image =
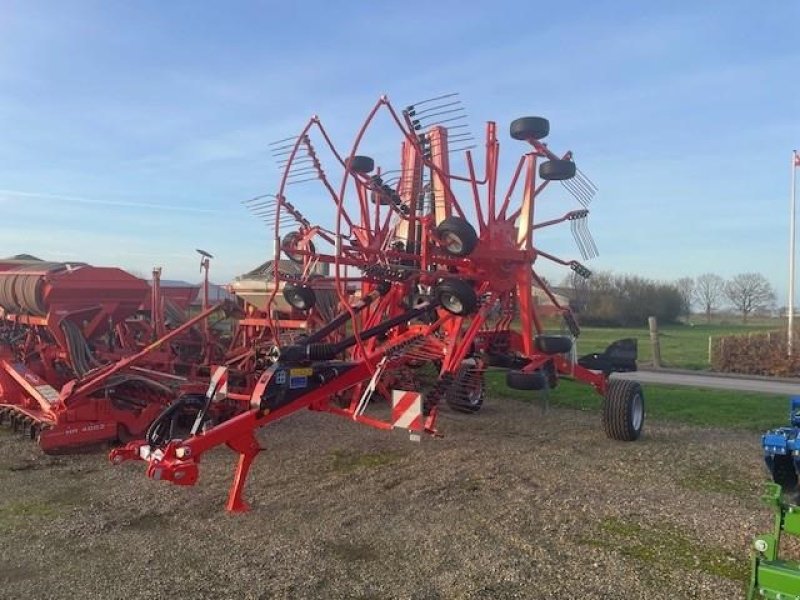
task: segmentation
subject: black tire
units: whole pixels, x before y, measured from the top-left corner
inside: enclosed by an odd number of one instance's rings
[[[453,279],[448,279],[439,284],[435,290],[435,296],[441,304],[444,309],[453,314],[459,316],[469,315],[475,311],[478,305],[478,298],[473,286],[463,280]]]
[[[485,384],[483,371],[478,369],[475,359],[468,359],[462,365],[464,372],[461,373],[466,385],[457,385],[452,387],[445,397],[446,402],[451,409],[458,412],[473,414],[479,411],[482,407],[485,396]]]
[[[355,155],[346,160],[346,164],[349,170],[357,173],[366,174],[374,170],[375,166],[374,159],[368,156]]]
[[[539,175],[543,180],[552,181],[568,180],[574,177],[576,173],[576,166],[574,162],[567,160],[551,160],[540,163],[539,170]]]
[[[452,216],[443,220],[436,228],[436,232],[442,243],[442,247],[447,254],[460,257],[467,256],[473,252],[478,243],[478,236],[473,226],[462,218],[454,216]]]
[[[512,371],[506,372],[506,384],[508,388],[519,390],[541,390],[547,388],[547,380],[545,375],[538,371],[532,372]]]
[[[609,438],[620,441],[634,441],[640,437],[645,417],[645,408],[644,395],[641,387],[638,382],[624,380],[610,379],[608,383],[603,404],[602,416],[603,428]]]
[[[780,485],[784,493],[791,493],[797,491],[798,481],[798,476],[794,464],[793,457],[786,455],[775,455],[769,462],[769,469],[773,480],[776,484]]]
[[[391,198],[384,193],[380,191],[370,191],[370,199],[373,204],[378,204],[382,206],[387,206],[392,204]]]
[[[281,243],[281,249],[292,262],[299,263],[303,263],[304,255],[293,253],[292,249],[296,248],[301,234],[294,231],[287,234],[283,239]],[[308,241],[308,251],[313,254],[316,252],[313,242]]]
[[[298,310],[307,311],[313,308],[316,303],[316,297],[314,292],[310,287],[296,285],[289,283],[285,283],[283,290],[283,297],[289,305]]]
[[[541,352],[549,355],[569,353],[572,348],[572,339],[566,336],[544,335],[539,335],[535,337],[534,342],[537,349]]]
[[[510,129],[510,134],[513,139],[525,141],[533,139],[538,140],[548,136],[550,129],[550,125],[547,119],[540,117],[522,117],[511,122]]]

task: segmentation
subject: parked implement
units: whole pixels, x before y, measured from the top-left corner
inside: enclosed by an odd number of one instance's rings
[[[304,408],[333,413],[372,427],[409,429],[412,439],[437,432],[437,416],[443,403],[463,412],[478,412],[484,400],[484,374],[487,368],[504,369],[508,387],[534,391],[554,387],[563,375],[589,384],[604,397],[604,427],[610,438],[627,441],[638,439],[644,422],[644,396],[638,384],[607,379],[615,367],[635,368],[635,346],[621,344],[585,364],[573,359],[573,340],[580,330],[568,307],[562,306],[534,267],[536,260],[552,261],[588,278],[590,271],[576,260],[564,260],[534,245],[534,235],[541,229],[568,222],[584,258],[597,253],[585,223],[595,187],[577,167],[570,152],[557,156],[541,140],[550,132],[548,120],[537,117],[518,118],[510,126],[511,137],[525,145],[507,188],[499,189],[499,146],[496,123],[486,125],[484,171],[479,177],[473,160],[471,136],[462,132],[460,103],[454,94],[420,102],[397,112],[385,96],[375,103],[348,152],[338,151],[318,117],[311,118],[299,135],[272,144],[283,173],[278,193],[253,199],[248,206],[272,226],[275,258],[282,254],[297,267],[291,273],[275,260],[261,328],[270,338],[254,385],[251,373],[230,363],[226,378],[229,395],[239,380],[238,397],[248,397],[246,411],[221,423],[207,417],[223,394],[219,383],[210,385],[187,437],[170,435],[175,406],[164,411],[142,439],[112,452],[111,460],[144,459],[150,477],[189,486],[197,482],[200,456],[212,447],[225,444],[240,456],[227,507],[235,512],[247,508],[241,496],[249,466],[261,449],[253,433],[258,428]],[[400,160],[396,169],[381,168],[361,148],[379,113],[401,133]],[[558,182],[583,206],[548,219],[535,219],[536,202],[553,182]],[[562,319],[565,334],[547,335],[535,297],[543,296]],[[279,303],[306,319],[304,328],[287,331],[288,320],[276,318],[272,307]],[[319,213],[324,201],[335,218],[329,223],[313,225],[309,215]],[[326,155],[343,177],[335,182],[322,167]],[[466,174],[455,174],[453,155],[462,149]],[[334,293],[337,303],[320,302],[322,295]],[[304,191],[313,181],[322,197]],[[333,309],[325,320],[318,317],[320,311]]]
[[[128,440],[140,437],[163,408],[175,399],[178,386],[188,381],[174,372],[179,356],[169,344],[179,342],[197,324],[218,308],[210,309],[194,318],[175,324],[168,333],[138,314],[147,299],[154,305],[163,306],[161,299],[150,298],[151,288],[147,282],[116,268],[96,267],[81,263],[60,263],[28,260],[24,261],[0,261],[0,421],[38,441],[44,451],[51,453],[68,451],[105,441]]]
[[[763,499],[766,504],[772,507],[775,515],[774,527],[771,533],[758,536],[754,541],[751,567],[752,567],[747,599],[765,598],[771,600],[786,600],[800,597],[800,562],[779,557],[781,538],[785,535],[800,537],[800,507],[783,499],[781,485],[772,483],[768,485],[766,494]]]

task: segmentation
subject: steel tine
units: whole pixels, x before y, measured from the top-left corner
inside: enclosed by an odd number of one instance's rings
[[[478,146],[474,144],[465,147],[457,148],[449,150],[448,149],[448,154],[454,153],[455,152],[459,152],[473,149],[477,147]]]
[[[597,185],[581,170],[576,168],[576,174],[584,181],[588,184],[589,187],[595,191],[598,191],[599,189]]]
[[[462,106],[454,109],[450,109],[439,112],[433,113],[428,115],[416,117],[418,121],[423,121],[440,116],[464,111],[467,109]]]
[[[285,138],[274,141],[267,144],[268,146],[272,146],[290,141],[291,140],[297,140],[299,136],[292,136]]]
[[[250,210],[275,207],[277,203],[275,202],[261,202],[263,203],[252,204],[247,207],[249,211]]]
[[[454,117],[440,120],[436,122],[430,123],[425,125],[425,127],[432,127],[440,125],[446,123],[464,119],[468,118],[469,114],[465,114]],[[451,126],[447,126],[447,130],[451,128]]]
[[[243,204],[250,204],[253,202],[266,198],[271,198],[271,201],[277,201],[277,198],[272,194],[266,194],[258,196],[245,200],[242,201]]]
[[[274,158],[276,158],[282,156],[286,156],[290,155],[293,151],[293,148],[288,148],[290,149],[277,151],[271,153]]]
[[[575,188],[573,184],[567,180],[564,180],[560,182],[564,188],[583,206],[586,207],[590,203],[590,199],[587,199],[581,191]]]
[[[312,177],[310,178],[293,181],[287,181],[287,185],[293,185],[302,183],[310,181],[315,181],[319,179],[318,175],[317,177]]]
[[[414,107],[436,101],[457,96],[459,95],[459,92],[450,93],[438,96],[415,102],[414,104],[409,105],[408,109],[413,110]]]
[[[295,142],[288,144],[279,146],[275,146],[269,151],[273,153],[277,151],[288,149],[291,149],[295,147],[296,141]]]
[[[304,175],[310,173],[317,173],[319,170],[314,167],[309,167],[303,166],[302,168],[290,169],[288,177],[293,177],[299,175]]]
[[[588,223],[586,219],[582,219],[579,224],[578,228],[586,246],[588,256],[584,258],[593,258],[597,257],[599,253],[596,244],[588,227]]]
[[[312,158],[304,156],[295,156],[294,160],[292,160],[290,164],[299,166],[302,165],[314,164],[315,162]],[[284,169],[289,166],[290,160],[287,158],[276,162],[279,169]]]
[[[589,199],[593,198],[597,191],[597,188],[593,187],[593,184],[581,178],[576,176],[573,183],[577,188],[580,188]]]
[[[561,185],[571,193],[574,197],[580,201],[583,197],[582,192],[573,181],[569,180],[563,180]],[[583,202],[580,203],[583,204]]]
[[[583,259],[585,260],[589,258],[586,246],[578,228],[578,221],[571,221],[571,232],[580,253]]]
[[[314,162],[313,158],[307,154],[299,154],[294,157],[293,162]],[[291,160],[289,158],[285,158],[278,161],[280,163],[287,163]]]
[[[408,112],[412,116],[417,116],[437,110],[451,106],[459,105],[463,104],[461,100],[457,100],[455,101],[441,104],[428,108],[419,111],[415,110]]]
[[[585,191],[587,195],[592,196],[596,193],[597,189],[591,182],[580,176],[576,174],[576,175],[573,179],[573,183]]]

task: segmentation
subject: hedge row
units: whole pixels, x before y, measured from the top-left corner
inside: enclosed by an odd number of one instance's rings
[[[726,336],[711,339],[711,367],[714,371],[757,375],[790,377],[800,377],[800,337],[795,337],[795,351],[792,357],[787,356],[786,334],[781,332]]]

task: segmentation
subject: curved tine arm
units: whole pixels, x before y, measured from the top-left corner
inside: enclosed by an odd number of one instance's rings
[[[562,216],[562,217],[546,221],[539,223],[533,226],[534,230],[550,226],[567,221],[573,221],[587,216],[589,211],[585,209],[580,209],[571,211]]]

